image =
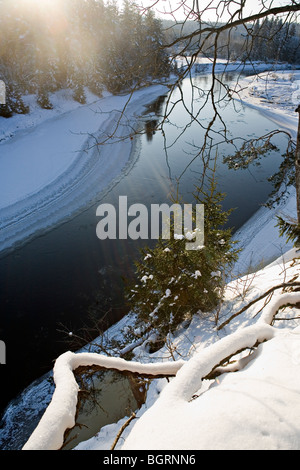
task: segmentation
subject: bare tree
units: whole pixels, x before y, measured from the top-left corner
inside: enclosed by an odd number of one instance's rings
[[[287,138],[287,155],[293,154],[297,176],[299,172],[296,155],[296,145],[290,133],[279,129],[251,140],[246,139],[241,136],[233,139],[220,109],[220,103],[227,103],[240,96],[241,88],[239,77],[243,74],[245,62],[252,64],[253,74],[258,73],[253,59],[258,53],[258,45],[264,39],[264,48],[275,52],[274,60],[279,56],[278,50],[283,48],[283,44],[290,33],[298,28],[297,20],[300,9],[300,1],[288,0],[279,3],[275,0],[262,0],[255,2],[248,0],[205,0],[207,1],[189,0],[172,1],[154,0],[140,8],[144,15],[150,9],[155,9],[166,22],[165,34],[167,39],[161,47],[168,52],[173,62],[182,64],[178,71],[178,79],[171,85],[163,116],[157,127],[164,133],[164,125],[170,122],[172,112],[177,105],[183,106],[189,117],[186,127],[178,129],[178,135],[182,135],[193,121],[205,131],[202,144],[196,148],[193,160],[200,157],[204,160],[204,172],[209,163],[212,150],[222,142],[230,143],[235,147],[235,158],[244,158],[244,163],[251,156],[250,160],[258,159],[260,155],[274,148],[273,137],[283,133]],[[193,73],[203,57],[211,61],[211,78],[209,90],[202,90],[193,79]],[[235,58],[240,60],[235,81],[228,84],[224,77],[232,56],[233,47],[236,51]],[[182,88],[182,80],[187,78],[191,81],[192,99],[186,97]],[[208,104],[213,110],[209,122],[204,123],[200,118]],[[223,74],[217,71],[218,58],[223,58],[224,65]],[[200,107],[194,107],[193,103],[200,95],[205,97]],[[297,185],[297,204],[300,208],[300,189]],[[175,90],[179,91],[179,98],[174,99]],[[297,226],[300,222],[300,210],[298,210]],[[165,145],[166,149],[171,145]]]

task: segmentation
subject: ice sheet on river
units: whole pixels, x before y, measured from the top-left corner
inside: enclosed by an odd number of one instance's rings
[[[31,130],[18,133],[9,141],[1,144],[0,167],[0,252],[33,235],[50,228],[81,210],[96,199],[102,193],[118,181],[134,160],[132,149],[135,142],[130,136],[136,123],[136,119],[144,110],[144,106],[166,91],[166,87],[157,85],[135,92],[128,103],[129,96],[111,96],[63,114],[58,117],[47,120]],[[108,145],[97,145],[111,134],[115,134]],[[121,113],[125,105],[125,112]]]

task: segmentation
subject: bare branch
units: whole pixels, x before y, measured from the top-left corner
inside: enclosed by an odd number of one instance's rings
[[[264,298],[269,295],[276,290],[281,288],[284,289],[291,287],[298,287],[300,286],[300,282],[293,282],[289,283],[282,283],[276,286],[274,286],[252,301],[250,302],[220,325],[217,328],[218,332],[222,329],[227,325],[235,318],[244,312],[248,309],[253,305]]]

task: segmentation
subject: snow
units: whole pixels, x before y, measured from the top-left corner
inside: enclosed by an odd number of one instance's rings
[[[154,85],[138,91],[132,96],[128,105],[129,95],[117,96],[108,95],[99,100],[89,94],[90,101],[87,105],[72,104],[65,98],[55,110],[46,113],[35,109],[30,115],[18,116],[8,119],[0,118],[4,136],[1,144],[0,165],[0,250],[5,250],[41,230],[45,231],[60,222],[76,214],[112,185],[133,162],[130,156],[134,156],[133,147],[136,143],[130,137],[136,117],[144,111],[144,106],[152,101],[156,96],[167,92],[163,85]],[[109,145],[97,145],[107,138],[110,134],[114,134]],[[13,137],[7,139],[8,134]]]
[[[289,132],[293,140],[296,141],[299,115],[294,111],[298,104],[297,98],[300,85],[300,71],[295,70],[267,72],[254,76],[247,77],[239,80],[240,91],[239,98],[242,103],[257,110],[277,125],[279,129]],[[241,230],[236,232],[234,238],[239,241],[238,247],[248,249],[243,250],[234,271],[236,275],[253,270],[269,262],[294,246],[291,242],[287,243],[284,238],[278,238],[278,228],[274,222],[277,216],[290,217],[296,216],[296,191],[294,187],[290,187],[284,199],[271,211],[265,207],[261,207],[253,217],[248,220]],[[268,97],[267,101],[263,98],[267,92]]]
[[[262,299],[218,332],[211,321],[195,316],[189,328],[173,338],[174,351],[179,351],[175,361],[169,360],[167,347],[148,357],[142,346],[136,348],[135,355],[144,361],[126,361],[119,358],[108,357],[92,353],[65,353],[57,359],[54,370],[56,387],[52,400],[40,423],[24,447],[28,450],[59,448],[66,424],[70,425],[75,416],[77,392],[72,370],[79,365],[95,364],[132,371],[177,374],[168,382],[159,379],[153,380],[149,389],[146,402],[123,434],[118,450],[141,450],[258,449],[300,449],[300,331],[299,320],[292,320],[299,315],[299,310],[293,305],[300,301],[300,292],[282,292],[278,290],[268,304]],[[227,287],[221,317],[227,317],[233,308],[238,309],[269,288],[299,275],[300,264],[294,249],[257,273],[246,295],[240,295],[241,284],[247,278],[241,278],[231,282]],[[128,418],[103,428],[96,436],[78,445],[76,450],[109,450],[121,426]],[[220,369],[220,376],[214,380],[204,379],[222,360],[231,355],[236,356],[236,362]],[[288,304],[292,305],[280,311],[280,316],[291,320],[270,325],[277,309]],[[252,348],[257,342],[261,343],[253,355],[239,353],[243,348]]]
[[[221,309],[212,316],[195,315],[189,326],[181,329],[175,336],[169,338],[168,345],[172,344],[172,359],[167,346],[153,354],[148,354],[144,344],[135,343],[134,361],[87,352],[65,353],[57,359],[54,368],[55,389],[51,401],[38,425],[22,449],[59,449],[62,443],[64,431],[75,423],[78,387],[72,371],[78,366],[93,364],[141,373],[163,373],[175,375],[171,380],[154,379],[149,387],[145,404],[136,412],[136,416],[126,428],[116,446],[117,450],[136,450],[140,449],[167,450],[249,449],[254,450],[288,449],[300,450],[300,335],[299,312],[300,292],[277,288],[271,296],[260,299],[219,330],[214,319],[219,318],[219,325],[270,288],[285,282],[299,279],[300,265],[297,251],[277,235],[276,215],[285,211],[292,216],[296,210],[294,189],[285,200],[273,211],[262,207],[235,236],[239,241],[242,251],[233,273],[233,280],[227,284]],[[245,105],[255,107],[295,136],[298,116],[294,112],[293,93],[298,91],[294,81],[300,79],[296,71],[292,80],[290,71],[285,71],[272,78],[272,94],[266,94],[265,79],[261,83],[255,79],[255,88],[244,89],[239,95]],[[125,417],[118,422],[104,427],[92,438],[77,445],[76,450],[109,450],[118,432],[129,417]],[[94,114],[94,105],[80,107],[80,116],[86,120],[88,132],[107,124],[107,132],[117,116]],[[47,167],[50,186],[55,184],[59,174],[66,176],[76,157],[66,153],[58,166]],[[21,199],[26,202],[32,197],[28,192],[30,178],[35,179],[32,175],[26,174],[25,182],[5,196],[8,202],[19,204]],[[32,131],[38,145],[51,138],[42,131],[57,129],[57,118],[52,121],[43,123]],[[1,148],[15,148],[15,160],[21,164],[20,148],[22,143],[26,152],[26,135],[20,131],[15,140],[2,143]],[[111,113],[127,98],[107,97],[101,106]],[[128,116],[134,116],[142,99],[149,100],[152,91],[143,90],[128,112]],[[121,335],[121,330],[130,320],[130,316],[108,330],[111,337]],[[67,140],[72,140],[73,150],[86,141],[85,136],[77,133],[73,141],[69,134]],[[72,109],[60,117],[65,130],[73,120]],[[126,152],[127,157],[114,163],[120,171],[128,157]],[[14,164],[1,155],[0,166]],[[232,355],[236,361],[223,365],[222,360]],[[216,378],[206,378],[214,368],[220,375]],[[128,142],[119,142],[121,154],[128,146]],[[44,190],[36,177],[35,185],[36,192]],[[279,308],[281,320],[272,321]],[[249,76],[243,83],[248,85],[254,81]],[[47,176],[41,163],[41,178]],[[275,99],[285,93],[287,100]],[[62,142],[58,140],[58,147],[62,148]]]
[[[237,276],[249,272],[253,272],[268,263],[269,263],[293,247],[293,243],[285,239],[278,236],[278,230],[276,216],[287,216],[291,217],[296,216],[296,191],[293,186],[289,191],[288,197],[272,210],[263,206],[245,223],[243,227],[234,233],[234,240],[238,242],[236,247],[242,249],[238,260],[233,269],[233,273]]]
[[[212,325],[199,318],[195,317],[188,329],[173,339],[174,350],[179,349],[180,354],[188,358],[171,382],[153,381],[149,390],[146,403],[137,413],[137,417],[124,432],[117,448],[119,450],[248,450],[299,449],[300,445],[300,331],[299,320],[279,321],[274,327],[268,324],[275,311],[287,302],[299,302],[300,296],[299,292],[282,294],[278,292],[260,313],[266,299],[263,299],[249,309],[217,334]],[[248,281],[248,276],[231,282],[227,287],[222,315],[226,317],[233,307],[237,310],[266,290],[282,281],[292,279],[294,275],[299,276],[299,259],[294,248],[268,266],[256,273],[246,295],[242,291]],[[120,422],[105,427],[93,438],[78,445],[75,450],[108,450],[126,418]],[[265,340],[252,355],[236,356],[236,362],[220,369],[221,376],[214,380],[201,380],[221,359],[245,346],[251,347],[258,340]],[[287,307],[280,313],[280,317],[290,318],[300,316],[297,307]],[[161,357],[164,352],[158,351],[157,358]]]
[[[208,74],[212,72],[213,68],[215,74],[235,72],[243,74],[244,73],[248,73],[253,76],[267,71],[271,73],[283,70],[286,74],[288,70],[292,70],[292,66],[287,63],[283,63],[256,61],[229,61],[226,59],[217,58],[216,63],[214,58],[204,57],[198,57],[195,62],[195,58],[188,57],[187,59],[184,58],[176,60],[179,68],[185,68],[193,61],[192,73],[204,73]]]
[[[294,112],[299,103],[300,99],[300,70],[277,70],[276,72],[272,71],[261,73],[256,76],[252,76],[245,78],[239,82],[241,89],[240,98],[246,105],[258,110],[265,116],[278,125],[278,127],[289,132],[295,140],[298,127],[298,113]]]
[[[73,374],[73,370],[80,366],[97,365],[102,367],[133,372],[153,374],[169,374],[174,375],[182,365],[182,361],[160,364],[143,364],[132,361],[128,362],[120,358],[113,358],[93,353],[76,353],[66,352],[57,359],[54,368],[54,380],[56,387],[51,401],[38,426],[23,449],[26,450],[54,450],[59,449],[62,445],[65,430],[74,426],[75,422],[77,399],[79,388]]]
[[[299,407],[300,365],[291,362],[291,357],[300,345],[300,331],[279,336],[260,347],[259,355],[249,367],[242,371],[222,377],[219,382],[200,397],[190,401],[170,397],[170,389],[165,388],[156,404],[137,422],[123,445],[122,450],[154,449],[159,450],[185,449],[228,450],[258,450],[299,449],[300,442]]]

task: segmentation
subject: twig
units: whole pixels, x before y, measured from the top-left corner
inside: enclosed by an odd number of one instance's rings
[[[282,318],[280,317],[274,318],[274,321],[287,321],[300,319],[300,316],[296,316],[294,317]]]
[[[131,416],[128,419],[122,426],[119,431],[111,448],[111,450],[114,450],[121,436],[124,431],[128,426],[132,420],[136,418],[136,414],[133,412]]]

